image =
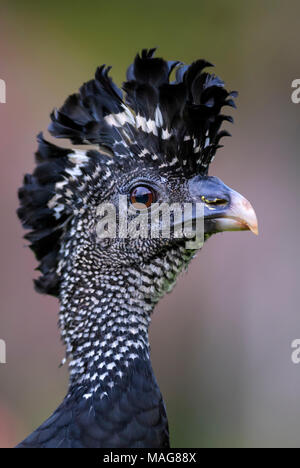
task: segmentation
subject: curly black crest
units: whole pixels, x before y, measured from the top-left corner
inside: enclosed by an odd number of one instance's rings
[[[199,60],[188,66],[176,61],[166,61],[160,58],[154,58],[155,49],[141,51],[127,71],[127,80],[123,85],[123,92],[116,86],[108,75],[110,68],[102,66],[96,70],[95,79],[84,84],[77,94],[71,95],[60,109],[52,112],[49,133],[58,138],[69,138],[73,144],[96,144],[99,150],[82,151],[58,147],[44,140],[42,133],[38,137],[39,146],[36,155],[37,166],[33,174],[25,176],[23,187],[19,190],[20,206],[18,213],[24,227],[31,231],[24,237],[31,242],[31,248],[40,262],[39,269],[43,275],[35,282],[37,291],[54,295],[59,294],[59,278],[58,263],[61,240],[72,217],[83,213],[92,193],[96,189],[105,195],[118,171],[128,171],[132,168],[158,166],[161,171],[180,172],[189,176],[195,174],[206,175],[211,161],[220,145],[220,139],[229,133],[221,129],[223,121],[234,121],[230,116],[222,114],[222,108],[226,106],[234,107],[234,98],[238,93],[226,91],[222,79],[203,70],[212,65],[204,60]],[[169,82],[172,71],[175,75],[175,81]]]

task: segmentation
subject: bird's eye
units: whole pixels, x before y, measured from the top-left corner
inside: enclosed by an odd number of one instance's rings
[[[154,203],[157,199],[157,195],[155,191],[151,188],[147,186],[143,185],[141,185],[136,187],[131,191],[130,196],[130,202],[134,205],[135,209],[144,209],[145,207],[149,208],[153,202]]]

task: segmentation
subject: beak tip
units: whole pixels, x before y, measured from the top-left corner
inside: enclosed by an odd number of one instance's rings
[[[236,226],[240,226],[240,230],[248,230],[257,236],[259,235],[258,222],[257,216],[254,209],[251,204],[247,199],[237,192],[232,191],[231,200],[231,204],[230,208],[227,213],[227,217],[232,218]]]
[[[252,222],[247,223],[249,228],[251,231],[251,232],[257,236],[259,235],[258,221],[257,216],[253,208],[249,202],[249,210],[251,221]]]
[[[259,235],[259,230],[257,225],[253,225],[255,226],[249,226],[249,228],[251,231],[251,232],[257,236]]]

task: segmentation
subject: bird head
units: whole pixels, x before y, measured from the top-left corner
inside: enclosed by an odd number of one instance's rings
[[[36,282],[37,290],[58,296],[62,276],[75,269],[84,275],[88,272],[95,275],[99,272],[113,274],[122,269],[138,265],[140,270],[154,258],[178,251],[187,263],[197,248],[187,245],[187,238],[197,237],[196,232],[176,234],[176,229],[186,218],[193,228],[199,220],[204,240],[218,232],[236,230],[250,230],[257,234],[257,219],[251,204],[241,195],[224,184],[220,179],[208,175],[208,170],[223,137],[230,134],[221,128],[224,121],[233,122],[232,117],[222,113],[224,107],[234,107],[235,92],[228,92],[220,78],[204,70],[212,64],[200,59],[188,66],[154,57],[155,49],[142,51],[128,69],[126,81],[120,91],[109,76],[109,69],[104,66],[97,69],[94,79],[84,84],[77,93],[70,96],[59,110],[53,110],[49,131],[56,138],[70,139],[75,148],[63,148],[46,141],[41,133],[38,137],[39,146],[36,155],[37,166],[33,174],[25,176],[23,187],[19,191],[21,206],[18,213],[25,227],[31,230],[26,236],[40,263],[41,276]],[[167,236],[164,223],[170,220],[170,229]]]

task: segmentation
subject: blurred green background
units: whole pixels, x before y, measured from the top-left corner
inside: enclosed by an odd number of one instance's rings
[[[55,409],[65,395],[67,382],[67,368],[57,368],[64,352],[56,327],[58,304],[54,299],[37,295],[31,286],[36,262],[22,239],[23,233],[15,214],[17,203],[16,193],[24,173],[32,171],[37,132],[47,129],[50,111],[92,76],[97,66],[105,63],[113,66],[112,75],[119,85],[124,78],[126,68],[140,48],[158,46],[158,53],[170,60],[179,59],[187,63],[202,57],[216,64],[216,71],[231,89],[239,89],[238,110],[234,112],[236,123],[210,171],[251,200],[258,214],[261,234],[257,239],[249,233],[227,233],[211,239],[180,280],[172,294],[164,298],[154,314],[151,335],[153,365],[168,409],[172,446],[177,447],[300,447],[300,368],[291,363],[291,341],[300,337],[299,239],[299,123],[300,107],[291,102],[291,82],[300,76],[299,58],[300,46],[299,28],[300,4],[297,0],[213,0],[101,2],[53,1],[49,2],[2,0],[0,8],[0,76],[7,84],[7,104],[0,104],[0,153],[1,157],[0,186],[1,223],[0,336],[7,343],[7,364],[0,367],[0,447],[11,447],[31,432]]]

